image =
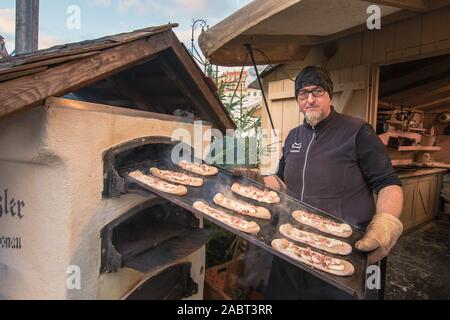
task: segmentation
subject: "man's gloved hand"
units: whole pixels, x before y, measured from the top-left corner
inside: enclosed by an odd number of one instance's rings
[[[403,230],[403,226],[400,220],[391,214],[381,213],[377,213],[373,218],[366,230],[366,234],[363,238],[356,242],[355,247],[359,250],[367,252],[372,251],[368,257],[368,263],[373,264],[379,261],[388,255],[390,251],[395,245]]]
[[[264,182],[265,186],[277,191],[284,192],[286,192],[286,186],[284,183],[278,176],[274,175],[269,175],[271,176],[265,176],[264,178]]]

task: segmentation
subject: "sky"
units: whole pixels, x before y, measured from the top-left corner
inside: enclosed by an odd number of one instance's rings
[[[208,25],[212,26],[250,2],[250,0],[121,0],[40,0],[39,50],[59,44],[75,42],[131,31],[142,28],[170,23],[178,23],[179,27],[174,30],[180,40],[190,49],[191,39],[191,27],[194,20],[199,19],[206,20]],[[15,0],[0,0],[0,33],[5,39],[7,49],[10,54],[14,49],[15,11]],[[195,38],[200,34],[201,28],[197,23]]]

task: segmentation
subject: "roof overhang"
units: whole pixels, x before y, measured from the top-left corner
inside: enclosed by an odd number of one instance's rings
[[[371,1],[353,0],[255,0],[200,35],[199,44],[204,54],[212,63],[225,66],[250,65],[250,58],[246,60],[247,50],[243,44],[251,44],[254,51],[255,59],[257,64],[266,64],[285,63],[303,59],[306,55],[311,46],[322,44],[341,38],[347,35],[367,30],[366,22],[371,13],[366,12],[370,5],[375,4],[380,7],[384,25],[419,14],[449,4],[447,0],[375,0]]]
[[[225,133],[226,129],[235,129],[235,125],[227,112],[210,80],[205,75],[172,30],[177,24],[171,24],[142,29],[127,33],[76,43],[57,46],[44,50],[0,60],[0,119],[35,106],[43,105],[45,100],[51,97],[66,97],[94,103],[173,115],[182,111],[196,120],[204,120]]]

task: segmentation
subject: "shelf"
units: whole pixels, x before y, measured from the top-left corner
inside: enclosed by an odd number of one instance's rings
[[[441,147],[435,146],[402,146],[398,148],[398,151],[402,152],[411,151],[418,151],[429,152],[440,151],[441,149]]]
[[[390,120],[389,120],[387,120],[386,123],[393,125],[406,125],[407,123],[407,121]]]
[[[418,132],[424,132],[428,130],[428,129],[421,128],[417,128],[409,127],[408,129],[409,131]]]

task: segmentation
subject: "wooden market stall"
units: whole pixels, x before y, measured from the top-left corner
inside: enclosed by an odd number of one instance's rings
[[[333,103],[337,111],[364,119],[376,129],[381,114],[403,107],[416,110],[416,114],[422,116],[416,124],[428,129],[434,128],[434,133],[438,136],[437,145],[427,149],[390,152],[394,160],[405,160],[413,163],[419,155],[422,163],[424,153],[431,152],[433,162],[450,163],[448,152],[448,134],[437,119],[444,112],[450,110],[450,1],[411,1],[311,0],[267,1],[255,0],[202,34],[199,41],[201,48],[211,62],[221,65],[252,65],[244,44],[251,44],[257,64],[268,64],[267,70],[262,73],[264,90],[267,94],[268,104],[275,128],[279,129],[280,135],[271,140],[267,138],[267,144],[276,142],[276,147],[267,159],[262,159],[261,171],[267,174],[275,171],[283,142],[290,130],[303,121],[294,96],[294,79],[301,68],[307,65],[321,65],[330,71],[335,87]],[[438,200],[441,176],[446,171],[445,167],[414,171],[414,176],[420,176],[427,180],[425,188],[413,182],[414,195],[408,197],[404,208],[417,207],[420,198],[428,218],[420,218],[411,223],[411,212],[405,212],[402,217],[408,227],[432,218],[439,212]],[[371,15],[367,8],[374,5],[380,10],[380,29],[369,30],[367,23]],[[266,110],[262,108],[262,126],[270,136],[271,126]],[[401,172],[401,179],[409,179],[409,172]],[[418,195],[424,188],[428,190],[426,196]],[[410,182],[405,180],[408,187]]]
[[[334,84],[334,95],[332,103],[339,112],[364,119],[375,129],[384,143],[403,183],[405,195],[404,208],[401,217],[406,230],[418,230],[417,226],[450,212],[450,180],[447,174],[450,159],[450,0],[374,0],[370,1],[354,0],[255,0],[200,35],[199,43],[203,52],[212,63],[226,66],[253,65],[248,55],[250,44],[257,65],[267,65],[261,74],[262,88],[267,96],[267,108],[262,107],[262,127],[265,131],[265,145],[276,146],[269,149],[273,151],[262,158],[261,170],[263,174],[272,174],[276,169],[282,146],[289,131],[304,121],[294,96],[294,80],[299,71],[307,65],[319,65],[329,70]],[[273,136],[268,110],[279,135]],[[254,82],[251,86],[259,88],[258,82]]]

